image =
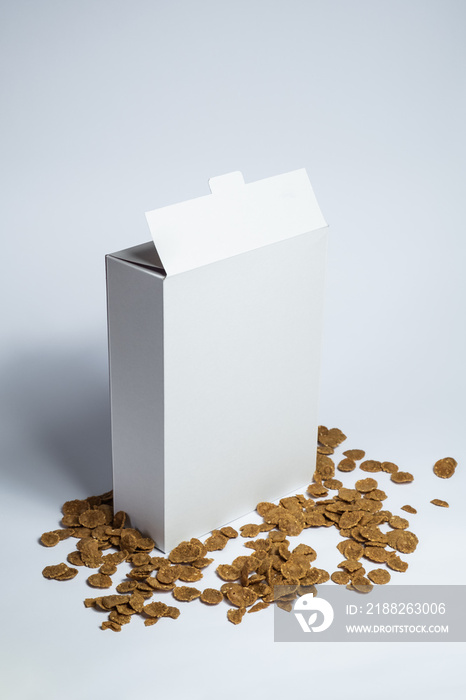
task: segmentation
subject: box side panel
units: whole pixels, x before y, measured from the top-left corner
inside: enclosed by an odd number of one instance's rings
[[[322,333],[326,230],[309,233],[165,280],[164,304],[165,326],[165,407],[166,513],[167,547],[186,537],[202,534],[252,510],[259,500],[272,500],[310,483],[315,465],[318,395]]]
[[[159,548],[164,549],[164,461],[163,412],[164,408],[163,355],[163,279],[147,269],[107,256],[107,292],[113,467],[115,510],[124,510],[130,514],[134,526],[151,535]]]

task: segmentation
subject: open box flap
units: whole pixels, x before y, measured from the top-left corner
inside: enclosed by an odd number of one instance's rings
[[[174,275],[327,226],[304,168],[281,175],[245,184],[241,172],[236,172],[209,179],[211,194],[148,212],[146,216],[153,240],[167,275]]]
[[[165,271],[157,251],[151,240],[149,242],[113,253],[112,252],[111,257],[115,258],[153,270],[158,273],[165,276]]]

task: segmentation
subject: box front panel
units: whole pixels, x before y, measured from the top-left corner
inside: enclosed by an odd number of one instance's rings
[[[152,536],[160,548],[164,549],[164,491],[163,388],[163,278],[145,268],[107,256],[107,288],[113,466],[115,510],[126,510],[131,516],[133,525]]]
[[[169,278],[165,282],[164,313],[165,352],[165,419],[166,511],[167,547],[186,537],[202,534],[253,509],[258,501],[274,499],[310,482],[315,464],[318,393],[321,348],[326,232],[322,230],[304,235]]]

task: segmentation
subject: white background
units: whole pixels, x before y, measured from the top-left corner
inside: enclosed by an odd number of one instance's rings
[[[392,508],[409,501],[419,509],[411,524],[422,540],[401,583],[465,583],[464,543],[465,247],[464,213],[466,6],[461,0],[286,0],[119,0],[16,0],[0,5],[2,93],[1,125],[2,199],[1,344],[2,596],[0,689],[7,700],[96,697],[117,699],[134,695],[227,699],[251,693],[258,697],[335,695],[337,673],[348,699],[375,692],[380,699],[411,696],[458,698],[464,690],[464,645],[416,644],[274,644],[271,609],[249,617],[237,628],[225,621],[225,606],[207,610],[198,601],[185,607],[179,621],[163,620],[151,629],[135,622],[118,634],[98,630],[99,614],[83,609],[84,573],[69,583],[45,582],[40,571],[70,551],[67,541],[50,551],[36,544],[41,532],[57,527],[61,502],[111,487],[106,345],[104,254],[149,240],[144,211],[208,193],[207,178],[240,169],[248,182],[305,166],[330,229],[320,422],[341,427],[349,437],[347,447],[363,447],[371,457],[395,461],[416,475],[413,485],[388,488]],[[318,549],[320,566],[336,566],[335,534],[327,530],[305,536]],[[461,463],[452,481],[440,481],[432,475],[432,462],[451,454]],[[216,561],[230,562],[242,545],[235,542]],[[450,501],[449,511],[428,504],[434,496]]]

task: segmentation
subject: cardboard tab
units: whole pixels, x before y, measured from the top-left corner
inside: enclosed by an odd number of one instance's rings
[[[245,185],[240,171],[209,179],[211,194],[148,212],[146,216],[153,240],[167,275],[174,275],[194,269],[309,232],[326,226],[305,169],[301,169]]]
[[[224,194],[228,195],[233,189],[239,189],[245,185],[243,175],[239,170],[226,175],[214,177],[209,179],[209,186],[212,194]]]

